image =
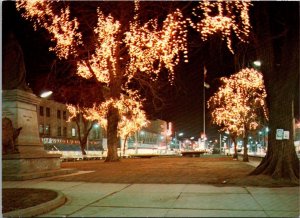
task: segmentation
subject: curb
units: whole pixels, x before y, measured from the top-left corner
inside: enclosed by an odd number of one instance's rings
[[[54,199],[50,201],[31,207],[23,209],[13,211],[9,212],[3,214],[3,217],[31,217],[40,215],[48,212],[62,205],[66,202],[66,198],[64,194],[61,191],[51,190],[57,193],[57,197]]]

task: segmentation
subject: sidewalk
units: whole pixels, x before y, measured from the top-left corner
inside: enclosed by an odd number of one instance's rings
[[[124,184],[102,183],[72,182],[48,181],[45,179],[35,179],[37,180],[3,182],[2,188],[43,188],[62,191],[68,199],[64,205],[46,214],[39,217],[145,217],[249,217],[299,217],[299,187],[273,188],[247,187],[218,187],[211,185],[181,184]]]

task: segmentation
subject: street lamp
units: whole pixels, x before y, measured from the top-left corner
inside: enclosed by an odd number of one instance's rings
[[[262,135],[263,135],[262,131],[259,131],[258,134],[258,143],[262,146],[264,146],[264,142],[262,140]]]
[[[40,95],[41,96],[39,97],[46,98],[53,94],[53,92],[51,91],[45,91],[41,93]]]
[[[264,144],[266,146],[264,146],[266,150],[268,147],[268,138],[269,128],[267,127],[265,128],[264,139]]]
[[[176,145],[178,141],[179,151],[181,150],[181,140],[180,142],[179,138],[177,139],[177,135],[175,131],[175,133]],[[181,132],[179,133],[178,134],[178,138],[179,137],[183,136],[184,134],[185,133]]]
[[[259,60],[257,60],[253,62],[253,65],[256,67],[260,67],[261,65],[261,61]]]
[[[140,146],[142,146],[144,139],[145,132],[142,130],[141,132],[140,130],[140,135],[139,140]]]
[[[204,139],[203,137],[204,141],[204,149],[206,149],[206,138],[205,123],[205,88],[208,88],[206,89],[210,88],[210,85],[209,84],[205,82],[206,74],[207,74],[207,70],[205,66],[204,67],[204,77],[203,81],[204,79],[203,84],[203,127]]]

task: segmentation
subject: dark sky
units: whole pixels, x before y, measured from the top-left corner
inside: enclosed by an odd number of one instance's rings
[[[194,33],[189,38],[190,45],[189,52],[189,63],[178,66],[176,74],[175,89],[178,91],[172,96],[168,96],[168,107],[161,111],[159,117],[175,122],[175,131],[180,132],[184,132],[186,137],[194,136],[198,138],[203,130],[203,66],[205,65],[207,69],[207,76],[206,81],[211,85],[211,89],[206,89],[206,101],[214,92],[218,86],[218,78],[222,76],[229,75],[233,73],[235,69],[233,55],[229,52],[224,43],[217,37],[205,43],[201,43],[199,39],[199,35]],[[14,2],[2,2],[3,36],[9,31],[14,32],[23,49],[27,73],[27,81],[37,94],[44,85],[43,82],[47,81],[47,76],[49,72],[55,56],[48,51],[49,43],[49,39],[47,39],[46,34],[40,31],[34,31],[31,23],[22,19],[15,9]],[[211,124],[208,112],[206,110],[206,131],[209,137],[219,138],[215,127]]]

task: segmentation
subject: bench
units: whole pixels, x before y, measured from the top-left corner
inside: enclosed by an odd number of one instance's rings
[[[160,155],[154,154],[132,154],[128,156],[131,158],[148,158],[157,157]]]
[[[201,157],[199,156],[205,153],[205,151],[182,151],[181,153],[183,157]]]

